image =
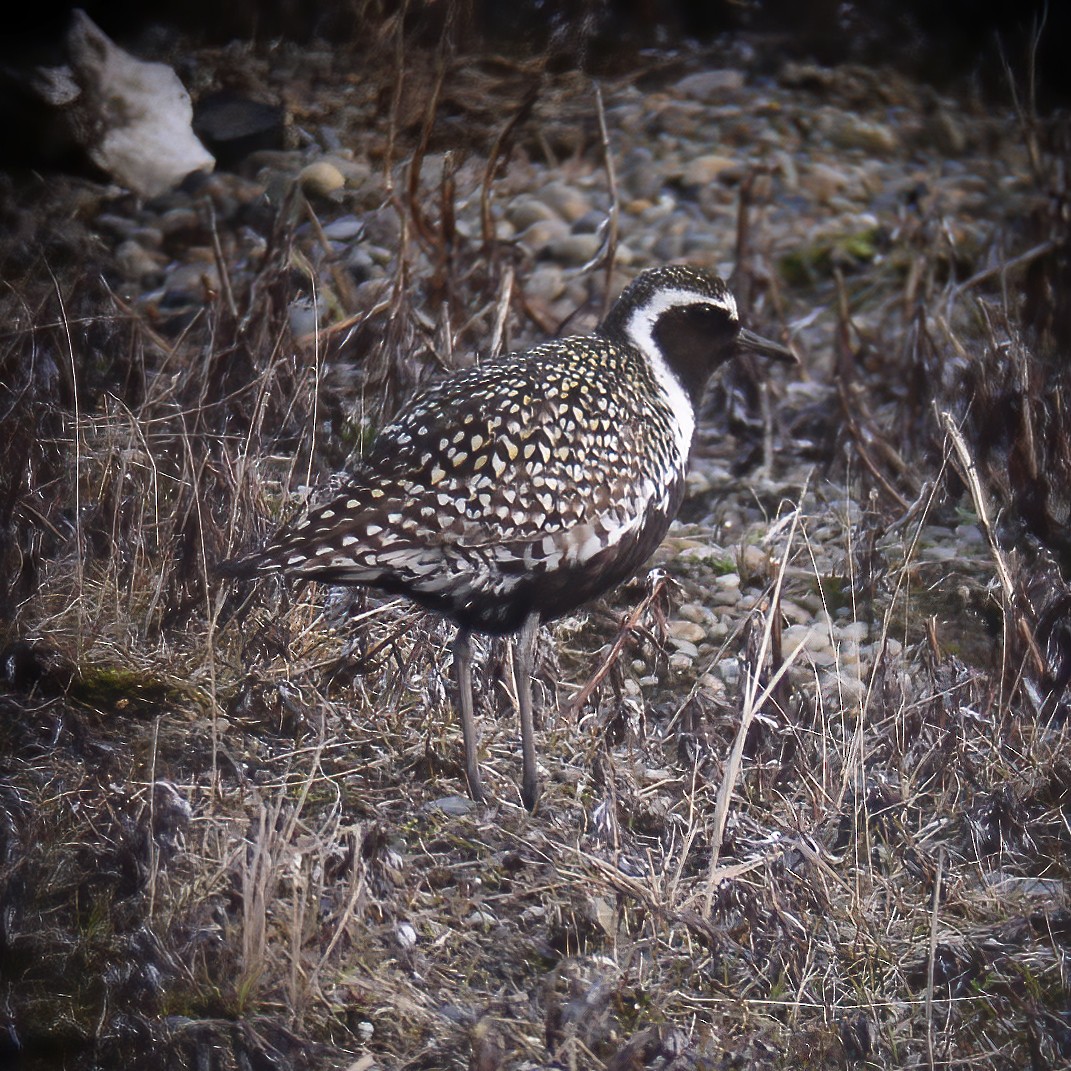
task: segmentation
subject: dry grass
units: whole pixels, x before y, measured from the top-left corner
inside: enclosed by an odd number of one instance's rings
[[[181,332],[149,322],[73,266],[94,250],[72,231],[6,288],[0,378],[5,388],[0,573],[7,690],[0,696],[0,948],[5,1021],[34,1067],[56,1056],[65,1066],[457,1068],[1056,1067],[1068,1061],[1068,823],[1066,592],[1054,517],[1065,482],[1019,503],[976,399],[1033,429],[1033,452],[1007,436],[1037,485],[1070,463],[1063,390],[1043,390],[1021,372],[1056,355],[1051,288],[1067,298],[1067,221],[1043,215],[1023,247],[1044,248],[1005,275],[949,276],[950,251],[907,231],[898,238],[914,269],[831,280],[830,291],[777,298],[835,304],[845,452],[828,441],[812,479],[780,487],[769,477],[722,488],[724,499],[766,497],[768,517],[730,548],[745,592],[723,646],[689,667],[670,657],[665,636],[666,585],[626,590],[586,615],[559,623],[541,650],[543,805],[534,817],[521,808],[505,647],[487,642],[477,668],[490,807],[461,803],[460,741],[444,676],[448,629],[395,600],[266,583],[239,593],[212,578],[211,562],[250,542],[350,453],[417,380],[491,336],[522,342],[544,329],[506,249],[456,230],[457,192],[493,200],[495,171],[534,100],[521,85],[516,123],[500,125],[481,166],[421,179],[442,80],[410,137],[401,130],[402,82],[396,83],[385,165],[405,161],[386,188],[401,235],[391,278],[369,308],[342,304],[334,325],[312,339],[291,337],[288,310],[298,253],[293,223],[314,210],[297,199],[286,205],[254,273],[229,265],[230,236],[215,234],[222,284]],[[790,603],[870,625],[868,654],[834,640],[832,667],[781,641]],[[934,527],[971,519],[985,495],[1031,529],[1031,543],[1002,532],[953,561],[927,556]],[[671,601],[704,603],[721,566],[681,553],[663,550]],[[781,442],[782,471],[799,472],[791,412],[757,434]],[[740,656],[737,690],[711,686],[708,666]],[[686,526],[673,539],[709,545],[711,533]],[[865,367],[868,348],[889,355],[883,370]],[[591,135],[598,150],[602,107],[593,106]]]

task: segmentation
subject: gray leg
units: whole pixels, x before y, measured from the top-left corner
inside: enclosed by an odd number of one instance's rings
[[[465,769],[470,796],[476,801],[482,802],[484,798],[476,751],[476,739],[473,710],[473,697],[471,663],[472,659],[470,632],[466,629],[459,628],[453,646],[454,665],[458,692],[458,701],[463,738],[465,758]]]
[[[523,774],[522,787],[522,799],[528,811],[534,811],[539,799],[540,791],[536,766],[536,753],[534,737],[532,701],[532,674],[534,646],[540,622],[539,615],[534,612],[527,617],[518,634],[516,642],[514,663],[521,732]]]

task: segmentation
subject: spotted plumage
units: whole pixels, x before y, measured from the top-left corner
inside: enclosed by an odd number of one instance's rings
[[[380,432],[367,455],[331,501],[279,532],[263,551],[223,566],[233,576],[278,571],[327,583],[367,585],[402,594],[452,619],[459,627],[455,653],[470,792],[481,799],[472,715],[470,633],[520,634],[517,671],[524,752],[524,801],[533,808],[538,795],[531,725],[530,664],[537,624],[569,612],[627,578],[646,560],[662,539],[681,502],[698,403],[713,372],[739,348],[791,360],[790,351],[741,329],[733,296],[719,278],[698,269],[666,266],[644,272],[626,288],[594,335],[554,341],[453,374],[423,392]]]

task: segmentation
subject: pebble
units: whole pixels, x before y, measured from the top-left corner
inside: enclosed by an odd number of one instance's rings
[[[726,695],[726,686],[724,681],[713,674],[708,672],[702,675],[697,682],[700,688],[712,698],[721,699]]]
[[[526,297],[550,303],[560,297],[566,289],[566,283],[563,270],[555,264],[541,264],[528,273],[523,284]]]
[[[353,215],[330,221],[323,226],[323,233],[329,240],[342,242],[351,241],[362,235],[364,231],[364,223]]]
[[[307,195],[331,199],[342,190],[345,185],[345,178],[339,168],[334,164],[325,160],[321,160],[308,165],[302,169],[298,176],[298,181],[301,188]]]
[[[147,248],[139,241],[127,240],[117,246],[114,254],[116,263],[123,277],[129,281],[152,285],[151,280],[158,277],[168,263],[166,257]]]
[[[859,708],[866,696],[867,686],[865,680],[843,673],[831,673],[827,672],[822,675],[821,682],[822,695],[827,703],[837,708]]]
[[[739,683],[741,673],[741,664],[739,658],[731,657],[718,661],[713,668],[724,684],[731,687]]]
[[[810,622],[813,617],[813,610],[808,609],[789,599],[782,598],[780,605],[780,610],[783,617],[792,624],[805,624]]]
[[[743,176],[744,167],[737,159],[718,154],[707,154],[693,159],[685,165],[680,181],[686,186],[707,186],[717,181],[738,180]]]
[[[676,90],[685,96],[706,103],[714,103],[743,88],[745,81],[744,71],[732,69],[721,69],[698,72],[684,77],[676,84]]]
[[[801,624],[789,626],[782,631],[782,648],[787,654],[801,646],[805,650],[811,653],[825,651],[830,648],[829,630],[818,624]]]
[[[822,162],[815,162],[800,173],[799,180],[799,188],[819,204],[829,205],[834,197],[851,186],[851,179],[843,167],[835,167]]]
[[[699,654],[698,648],[695,644],[683,639],[671,637],[669,642],[675,647],[675,654],[686,660],[686,664],[689,664],[697,658]],[[671,656],[671,665],[673,660],[673,656]]]
[[[698,138],[708,118],[707,108],[697,102],[689,101],[670,101],[659,107],[652,101],[652,110],[656,109],[654,116],[654,125],[663,134],[675,138],[690,140]]]
[[[563,182],[553,181],[543,187],[538,195],[545,205],[553,210],[557,217],[569,223],[576,221],[590,211],[593,207],[589,198],[579,190]]]
[[[861,643],[867,639],[870,627],[868,623],[864,621],[853,621],[848,624],[836,627],[836,633],[840,638],[857,643]]]
[[[546,202],[535,197],[527,196],[514,198],[506,208],[506,218],[517,231],[523,231],[536,223],[552,220],[557,220],[561,218]]]
[[[432,811],[438,811],[450,817],[462,817],[472,812],[476,805],[469,797],[465,796],[452,795],[436,799],[426,804],[425,809]]]
[[[765,578],[771,573],[771,561],[768,552],[759,547],[752,544],[747,544],[741,548],[739,558],[743,574],[757,578]]]
[[[939,544],[922,547],[920,551],[920,557],[927,560],[934,561],[952,561],[959,557],[961,552],[955,545]]]
[[[553,241],[560,241],[570,236],[569,225],[559,218],[549,218],[544,220],[538,220],[530,225],[519,235],[519,239],[523,245],[533,253],[539,253],[546,249]]]
[[[570,266],[581,266],[593,259],[601,248],[602,240],[599,235],[589,233],[585,234],[570,234],[551,240],[543,247],[542,254],[555,261]]]
[[[685,603],[679,607],[677,613],[679,618],[686,622],[692,622],[698,625],[702,625],[708,622],[710,615],[710,611],[698,604],[694,603]]]
[[[702,642],[706,637],[706,630],[698,623],[688,620],[678,620],[670,623],[668,627],[668,634],[673,641],[686,641],[693,645]]]
[[[871,154],[890,155],[897,152],[900,146],[899,139],[890,127],[882,123],[868,120],[850,112],[839,112],[829,118],[828,129],[828,136],[835,147],[843,149],[859,149]]]
[[[668,666],[671,673],[678,675],[687,675],[692,668],[694,660],[686,654],[675,652],[668,658]]]
[[[637,146],[627,153],[622,163],[621,185],[639,203],[656,201],[665,183],[665,173],[663,168],[656,160],[651,150],[645,146]]]

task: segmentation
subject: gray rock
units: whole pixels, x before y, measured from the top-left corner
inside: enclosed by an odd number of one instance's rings
[[[524,281],[524,292],[528,298],[546,302],[552,302],[562,295],[566,286],[564,274],[561,268],[553,264],[543,264],[528,273]]]
[[[712,152],[697,157],[686,164],[680,181],[686,186],[707,186],[714,182],[739,182],[743,175],[743,164],[729,156],[725,156],[720,153]]]
[[[505,213],[507,219],[518,232],[522,231],[536,223],[560,218],[554,210],[542,200],[529,196],[521,196],[512,200],[507,207]]]
[[[342,242],[351,241],[361,235],[364,231],[364,222],[353,216],[344,216],[326,223],[323,227],[324,234],[329,240]]]
[[[676,85],[676,90],[685,96],[706,103],[714,103],[743,88],[745,81],[744,72],[733,69],[721,69],[699,72],[682,78]]]
[[[593,206],[589,197],[577,188],[555,180],[545,186],[536,195],[563,220],[572,223],[591,210]]]
[[[534,222],[520,234],[519,239],[523,245],[533,253],[538,253],[544,250],[552,242],[569,236],[569,226],[561,219],[553,218]]]
[[[546,246],[544,252],[551,259],[570,266],[580,266],[591,260],[598,252],[601,246],[601,238],[595,234],[572,234],[550,241]]]

